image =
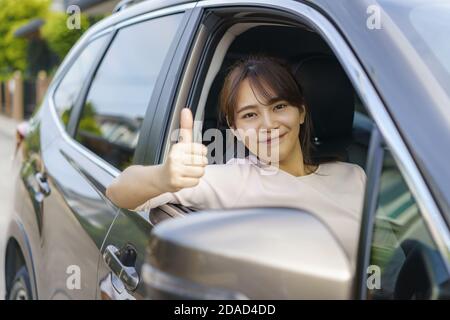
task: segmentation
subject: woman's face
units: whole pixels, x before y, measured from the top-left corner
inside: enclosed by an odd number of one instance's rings
[[[237,136],[253,154],[257,155],[262,160],[272,163],[276,163],[281,162],[291,156],[293,152],[301,152],[299,138],[300,124],[304,123],[305,112],[295,106],[289,105],[288,101],[280,100],[270,101],[270,105],[265,105],[260,103],[254,93],[249,82],[246,78],[240,85],[238,92],[237,103],[234,112],[234,124]],[[264,102],[262,98],[259,99]]]

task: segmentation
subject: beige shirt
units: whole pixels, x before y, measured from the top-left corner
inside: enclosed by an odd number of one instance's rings
[[[226,164],[206,166],[205,173],[196,187],[186,188],[174,193],[165,193],[148,201],[135,210],[147,210],[168,203],[175,203],[200,210],[209,209],[256,207],[278,206],[283,207],[299,208],[314,214],[328,225],[342,245],[349,258],[353,263],[357,252],[366,176],[362,168],[357,165],[343,162],[335,162],[320,164],[316,172],[305,176],[296,177],[284,171],[274,167],[263,165],[253,158],[248,159],[232,159]]]

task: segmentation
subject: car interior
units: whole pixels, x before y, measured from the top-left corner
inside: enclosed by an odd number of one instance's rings
[[[224,163],[232,157],[243,157],[249,153],[245,148],[236,148],[237,142],[234,137],[218,140],[213,137],[205,140],[205,132],[209,129],[214,128],[219,129],[222,134],[226,135],[225,131],[228,127],[219,114],[219,95],[227,70],[236,60],[251,54],[265,54],[281,58],[288,62],[297,81],[304,91],[305,101],[311,113],[314,130],[314,140],[315,150],[313,156],[319,158],[327,157],[337,158],[341,161],[355,163],[365,169],[372,122],[365,111],[346,74],[335,56],[329,47],[319,35],[307,27],[303,28],[273,24],[237,23],[227,30],[217,46],[207,73],[194,119],[203,122],[202,131],[203,142],[210,150],[210,164],[217,163],[216,158],[225,159]],[[223,158],[215,155],[216,150],[224,150]],[[216,143],[224,143],[219,149]],[[245,155],[236,151],[245,150]]]

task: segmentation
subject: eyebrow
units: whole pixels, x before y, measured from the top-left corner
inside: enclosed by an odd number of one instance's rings
[[[282,101],[286,101],[285,100],[279,97],[272,97],[268,102],[267,106],[273,105],[274,103]],[[256,105],[247,105],[241,108],[237,111],[237,114],[246,110],[254,108],[258,108],[257,107]]]
[[[241,108],[239,108],[241,109],[237,111],[238,114],[244,111],[250,109],[258,107],[255,105],[248,105],[246,106],[245,106]]]

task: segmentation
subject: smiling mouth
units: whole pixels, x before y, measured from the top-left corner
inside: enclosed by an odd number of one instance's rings
[[[272,142],[276,142],[282,139],[287,133],[285,133],[277,137],[271,138],[264,140],[260,141],[260,143],[271,144]]]

